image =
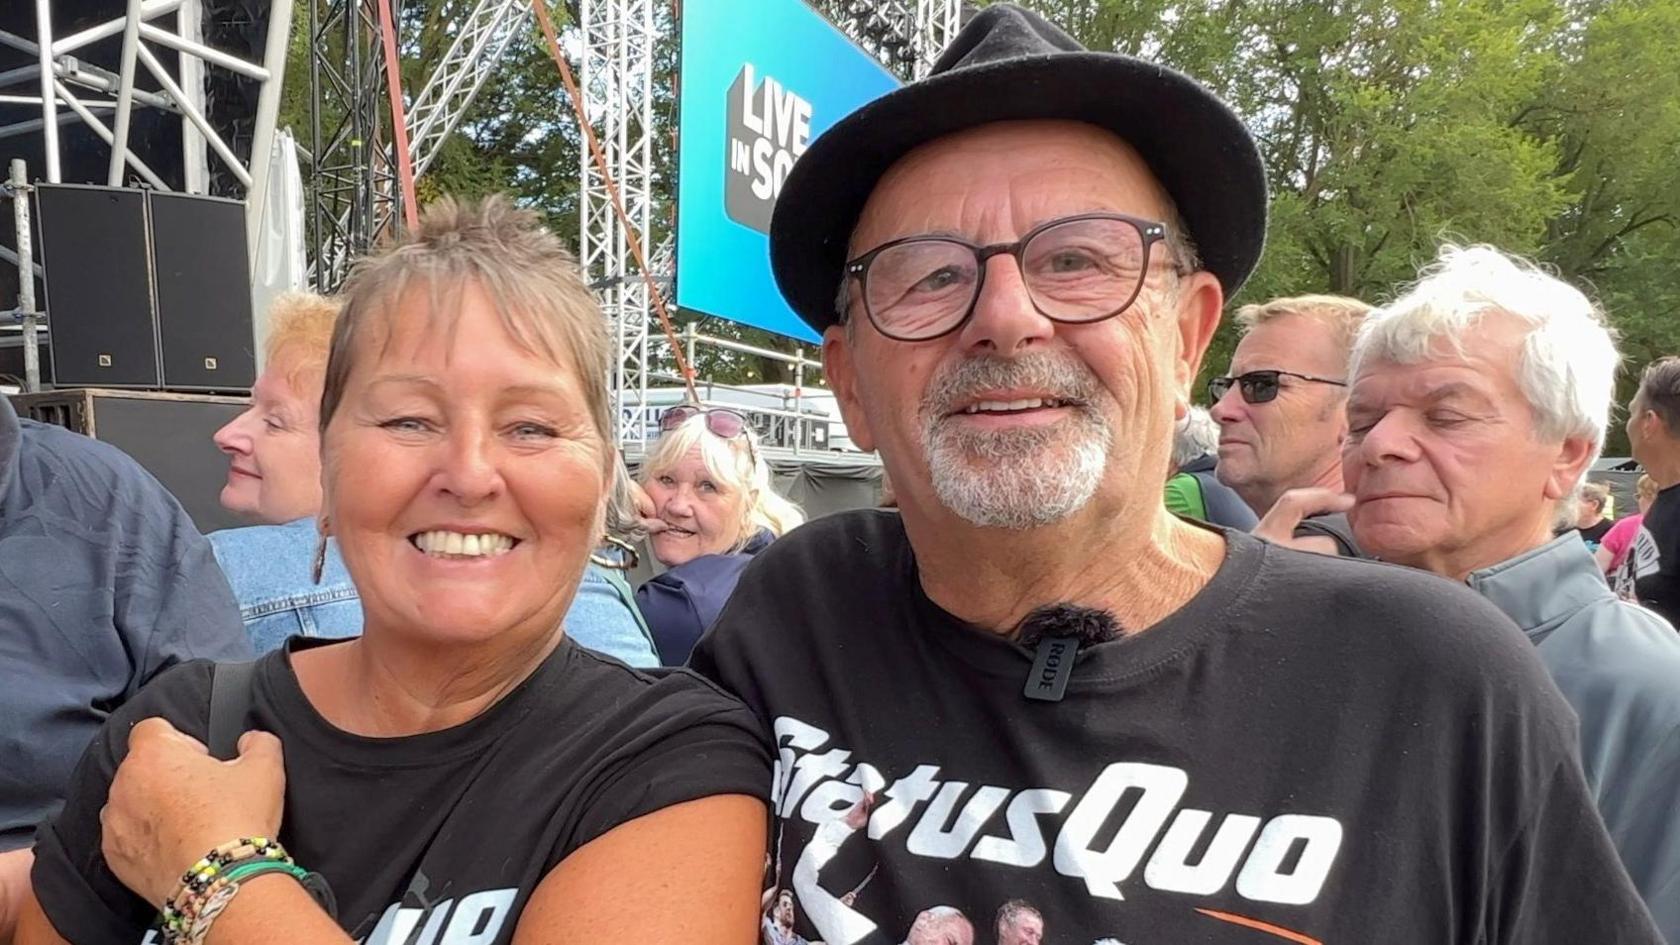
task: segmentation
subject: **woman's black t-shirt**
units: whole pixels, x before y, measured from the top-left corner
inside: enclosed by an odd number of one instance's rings
[[[336,894],[340,926],[364,945],[493,945],[510,941],[524,904],[546,873],[573,851],[628,820],[680,802],[726,793],[766,798],[771,765],[760,726],[741,704],[688,671],[643,673],[565,641],[526,681],[480,716],[450,729],[404,738],[366,738],[330,726],[307,701],[291,668],[290,653],[313,642],[294,639],[289,648],[263,657],[255,673],[248,727],[273,732],[283,742],[287,785],[280,839],[299,864],[324,875]],[[41,906],[60,935],[78,945],[139,945],[156,923],[156,910],[117,881],[101,854],[99,814],[134,723],[159,715],[187,734],[206,739],[212,663],[199,660],[162,675],[114,715],[80,762],[61,816],[40,830],[32,881]]]

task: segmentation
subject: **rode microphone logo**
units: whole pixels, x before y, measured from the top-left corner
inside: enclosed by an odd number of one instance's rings
[[[735,222],[761,232],[768,232],[772,209],[783,184],[796,159],[804,153],[811,140],[812,104],[766,74],[759,80],[752,62],[745,63],[729,89],[726,136],[725,213]]]

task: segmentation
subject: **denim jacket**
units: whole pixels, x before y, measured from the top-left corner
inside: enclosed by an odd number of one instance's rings
[[[337,551],[336,542],[331,540],[320,584],[311,581],[311,567],[317,539],[315,519],[304,518],[281,525],[257,526],[228,529],[211,533],[208,537],[238,601],[242,619],[258,654],[279,648],[291,635],[337,638],[359,635],[363,623],[358,593]]]
[[[334,542],[330,540],[321,582],[312,582],[310,572],[317,536],[314,518],[306,518],[281,525],[244,527],[219,531],[207,536],[239,602],[242,619],[258,653],[274,650],[294,635],[336,638],[359,635],[363,626],[359,596]],[[575,642],[638,667],[658,666],[652,640],[633,608],[627,588],[621,594],[601,568],[590,564],[565,619],[566,632]]]

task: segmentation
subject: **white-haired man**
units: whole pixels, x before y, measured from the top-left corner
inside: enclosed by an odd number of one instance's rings
[[[974,926],[961,911],[954,907],[941,905],[924,910],[917,915],[905,937],[903,945],[974,945]]]
[[[1468,585],[1511,617],[1525,631],[1579,717],[1581,749],[1588,782],[1624,864],[1670,942],[1680,942],[1680,636],[1658,615],[1615,598],[1591,554],[1574,531],[1555,538],[1553,530],[1601,447],[1612,406],[1619,359],[1612,336],[1592,303],[1572,286],[1489,247],[1448,247],[1409,292],[1369,317],[1354,351],[1344,478],[1356,501],[1349,516],[1360,545],[1387,561],[1418,567]]]
[[[1089,52],[1041,18],[1010,4],[991,4],[965,26],[928,77],[877,99],[817,138],[792,169],[772,215],[771,259],[780,287],[801,317],[824,334],[825,367],[854,440],[881,453],[901,509],[832,515],[788,534],[753,562],[691,663],[752,705],[776,737],[777,884],[794,888],[806,938],[834,945],[893,943],[921,910],[942,904],[979,917],[1012,898],[1028,898],[1066,943],[1116,936],[1133,943],[1305,941],[1450,945],[1660,940],[1593,812],[1561,699],[1518,629],[1474,593],[1401,569],[1295,551],[1171,516],[1161,501],[1172,436],[1226,297],[1250,273],[1263,244],[1266,182],[1253,139],[1226,105],[1188,77],[1121,55]],[[877,797],[866,818],[845,818],[868,795]]]
[[[1013,899],[1000,906],[995,918],[994,927],[996,945],[1041,945],[1045,931],[1044,919],[1039,910],[1023,899]]]
[[[1354,337],[1371,306],[1354,298],[1330,295],[1304,295],[1243,306],[1235,315],[1243,334],[1233,353],[1228,375],[1210,380],[1211,416],[1220,423],[1217,477],[1237,492],[1263,522],[1258,534],[1308,550],[1347,555],[1359,555],[1343,513],[1329,510],[1303,519],[1289,507],[1274,509],[1290,490],[1315,487],[1341,491],[1340,453],[1347,431],[1345,412],[1347,363]]]

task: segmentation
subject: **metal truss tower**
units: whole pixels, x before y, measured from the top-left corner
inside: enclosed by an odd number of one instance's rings
[[[345,279],[349,264],[376,241],[382,221],[389,221],[398,198],[387,111],[384,60],[380,51],[380,30],[374,6],[362,0],[309,0],[308,33],[311,49],[309,150],[313,160],[309,176],[309,241],[314,283],[319,291],[332,291]]]
[[[270,9],[259,63],[208,46],[198,37],[201,12],[198,0],[126,0],[124,14],[60,38],[53,35],[50,0],[36,0],[36,35],[31,39],[0,30],[0,43],[37,58],[35,64],[0,74],[0,93],[19,85],[31,86],[33,94],[0,96],[5,103],[38,105],[41,117],[0,128],[0,138],[40,131],[45,159],[44,180],[55,184],[61,180],[60,126],[77,120],[91,129],[110,149],[106,185],[121,186],[134,175],[154,189],[171,190],[161,175],[135,154],[130,136],[131,120],[137,107],[157,109],[181,115],[189,134],[197,136],[231,176],[250,207],[261,208],[270,161],[293,6],[291,0],[274,0]],[[213,126],[205,111],[203,83],[207,66],[254,81],[260,85],[250,155],[238,155],[232,142]],[[111,70],[85,58],[94,43],[121,36],[121,51]],[[192,154],[182,175],[190,192],[204,192],[206,183],[192,171]],[[250,253],[256,253],[259,212],[247,212]],[[179,81],[158,55],[180,54]],[[158,88],[156,92],[138,87],[137,76],[142,70]],[[178,18],[173,29],[163,25],[172,15]],[[109,125],[99,112],[110,114]]]
[[[463,22],[444,56],[438,63],[425,86],[409,105],[407,127],[414,173],[418,177],[429,167],[445,140],[459,125],[473,101],[514,37],[525,31],[531,20],[532,10],[529,0],[479,0]]]
[[[366,252],[393,223],[398,209],[397,174],[378,21],[373,4],[363,0],[310,0],[313,172],[310,221],[316,287],[327,292],[341,284],[353,260]],[[530,0],[476,0],[422,89],[405,107],[410,162],[417,178],[431,165],[447,138],[457,129],[487,79],[515,37],[524,32],[531,20]]]
[[[655,53],[660,37],[655,0],[581,0],[579,10],[582,46],[581,86],[586,114],[595,127],[613,187],[595,164],[587,148],[580,149],[580,258],[587,278],[596,289],[617,350],[610,381],[621,442],[642,441],[649,424],[647,397],[651,364],[649,337],[652,307],[645,281],[635,267],[632,241],[639,241],[642,258],[653,259],[650,230],[654,217],[654,180],[653,155]],[[614,207],[615,197],[621,204],[628,228]]]
[[[942,50],[954,36],[960,21],[961,0],[826,0],[823,6],[838,26],[897,75],[906,79],[919,78],[927,73]]]
[[[654,424],[648,397],[649,381],[661,373],[650,342],[652,304],[629,246],[638,235],[643,255],[651,260],[658,286],[670,286],[670,241],[650,246],[652,220],[667,218],[655,204],[655,169],[652,164],[656,46],[665,30],[673,42],[680,25],[657,19],[663,4],[650,0],[579,0],[579,22],[582,44],[582,86],[586,113],[599,135],[608,169],[635,235],[624,227],[614,209],[612,194],[587,149],[581,149],[580,254],[583,267],[608,317],[617,349],[610,380],[620,441],[632,453],[643,447]],[[923,75],[959,26],[960,0],[830,0],[821,6],[845,31],[902,77]]]
[[[35,36],[27,37],[0,30],[0,44],[34,58],[33,64],[0,72],[0,104],[38,107],[39,117],[2,124],[0,140],[40,133],[44,165],[30,170],[13,160],[8,188],[18,212],[18,253],[0,248],[0,256],[19,266],[20,296],[17,308],[0,312],[0,331],[21,330],[27,391],[39,389],[38,332],[49,325],[33,307],[33,276],[41,269],[31,258],[25,194],[32,178],[60,184],[73,157],[61,155],[61,128],[80,121],[110,149],[103,182],[113,188],[133,183],[168,192],[173,180],[189,193],[210,192],[209,154],[218,161],[217,179],[231,179],[226,195],[245,199],[249,259],[255,259],[271,161],[293,6],[292,0],[270,0],[264,29],[247,36],[260,62],[212,47],[202,39],[205,11],[200,0],[125,0],[122,14],[68,35],[54,36],[52,0],[35,0]],[[183,123],[182,165],[152,167],[137,152],[148,144],[142,133],[133,133],[137,109],[178,114]],[[235,77],[257,84],[255,114],[245,130],[218,129],[206,104],[207,79]],[[96,46],[119,36],[121,48],[113,62]]]
[[[961,0],[917,0],[915,27],[913,43],[916,54],[914,62],[913,77],[920,78],[928,73],[939,55],[956,35],[963,21]]]

